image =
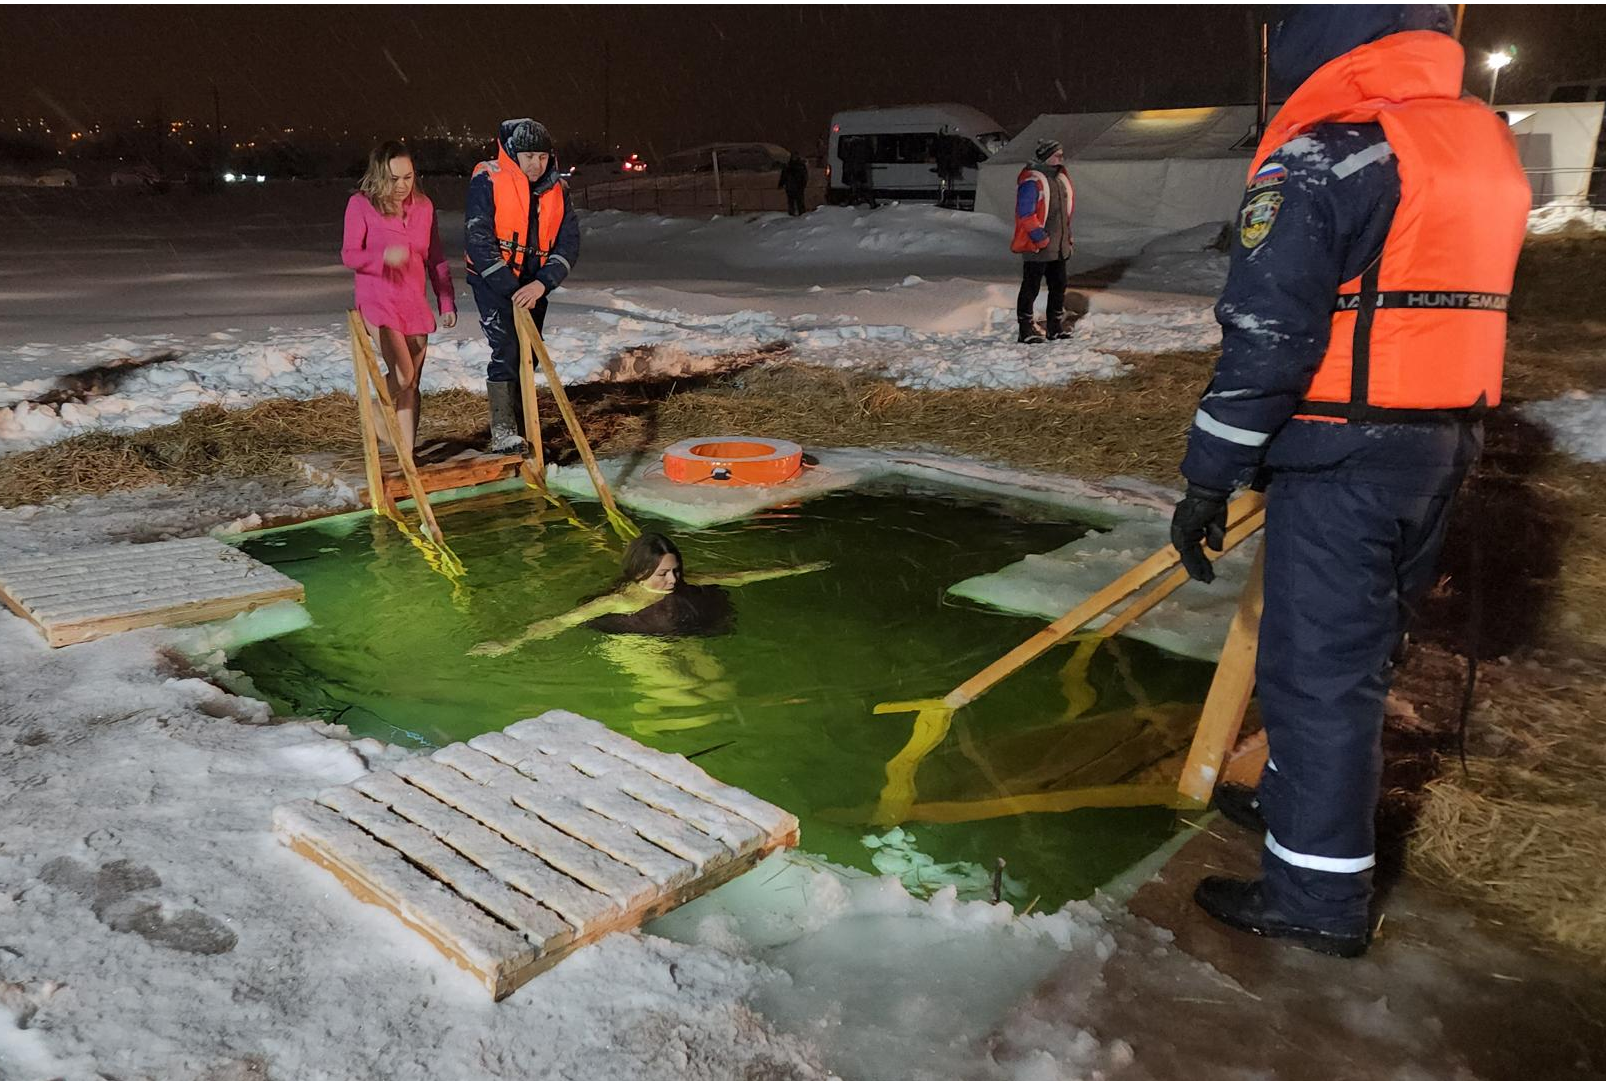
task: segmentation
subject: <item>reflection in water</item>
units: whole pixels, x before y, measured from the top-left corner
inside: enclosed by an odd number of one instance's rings
[[[498,656],[469,655],[478,643],[515,638],[534,623],[560,623],[618,572],[620,552],[606,529],[579,529],[533,493],[521,490],[440,506],[440,521],[469,571],[465,589],[455,591],[389,522],[376,519],[278,532],[247,540],[244,546],[305,583],[312,627],[240,650],[233,660],[283,712],[337,719],[358,734],[439,747],[557,708],[593,716],[659,751],[693,755],[712,775],[799,814],[806,850],[870,872],[896,858],[927,879],[936,867],[964,868],[972,885],[991,875],[999,858],[1044,908],[1087,893],[1170,835],[1176,820],[1163,809],[1065,814],[1030,813],[1134,775],[1170,753],[1175,716],[1194,710],[1208,679],[1207,666],[1175,661],[1140,643],[1077,641],[1027,667],[908,747],[902,841],[872,849],[862,843],[889,765],[909,743],[915,715],[874,715],[875,703],[945,691],[1041,627],[1042,623],[944,599],[949,585],[1082,536],[1086,525],[1024,519],[984,506],[895,493],[846,493],[763,518],[677,536],[693,574],[732,588],[737,631],[711,637],[649,637],[571,629]],[[754,567],[785,569],[787,576],[751,580]]]
[[[629,678],[633,692],[631,728],[639,734],[656,734],[696,729],[738,716],[730,704],[736,699],[736,688],[717,659],[700,639],[688,637],[662,637],[634,634],[604,635],[596,651]]]

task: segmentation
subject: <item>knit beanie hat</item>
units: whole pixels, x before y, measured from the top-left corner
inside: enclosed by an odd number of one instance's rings
[[[553,142],[547,127],[530,118],[503,120],[501,127],[503,142],[510,154],[543,152],[550,153],[553,149]]]
[[[1037,162],[1046,163],[1054,154],[1063,150],[1063,146],[1059,141],[1051,139],[1043,139],[1038,142],[1034,150],[1034,157]]]

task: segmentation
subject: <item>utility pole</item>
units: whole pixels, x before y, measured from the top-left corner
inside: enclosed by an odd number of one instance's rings
[[[1262,22],[1260,28],[1260,63],[1257,120],[1257,139],[1264,138],[1268,123],[1269,107],[1269,24]]]
[[[221,119],[220,95],[217,84],[214,80],[211,85],[214,107],[214,180],[220,175],[225,161],[224,136]]]
[[[606,38],[603,43],[603,140],[604,156],[612,149],[611,134],[611,51],[609,43]]]

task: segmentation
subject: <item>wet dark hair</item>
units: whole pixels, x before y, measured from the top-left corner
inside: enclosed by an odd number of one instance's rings
[[[641,582],[652,574],[664,556],[672,554],[684,569],[684,560],[675,544],[667,537],[660,533],[645,533],[631,541],[623,558],[620,579],[625,582]]]

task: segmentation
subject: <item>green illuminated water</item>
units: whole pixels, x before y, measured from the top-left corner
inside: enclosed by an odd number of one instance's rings
[[[650,746],[691,756],[705,770],[799,815],[804,849],[870,871],[872,852],[860,839],[887,829],[871,823],[891,760],[911,737],[914,714],[872,715],[877,702],[939,696],[1042,627],[1041,621],[1002,615],[946,599],[948,585],[1071,541],[1088,530],[1080,523],[1008,514],[996,507],[898,491],[834,495],[695,534],[644,518],[639,524],[675,536],[691,575],[830,561],[825,571],[734,588],[736,631],[716,638],[676,639],[606,636],[581,627],[495,659],[465,655],[478,642],[510,638],[531,621],[565,612],[614,582],[620,550],[610,538],[574,528],[523,492],[495,494],[438,507],[441,522],[470,576],[455,592],[387,522],[365,517],[269,533],[244,541],[245,550],[305,583],[313,627],[242,649],[235,662],[281,712],[339,720],[358,734],[426,746],[451,744],[557,707],[592,717]],[[1120,782],[1187,738],[1181,705],[1201,700],[1210,670],[1119,639],[1090,648],[1059,647],[958,715],[945,739],[918,766],[914,803],[968,804],[964,817],[1002,796]],[[1049,907],[1086,894],[1167,840],[1177,826],[1172,813],[1156,809],[1081,810],[905,825],[914,848],[941,863],[963,861],[989,872],[1001,856],[1021,890],[1013,899]]]

